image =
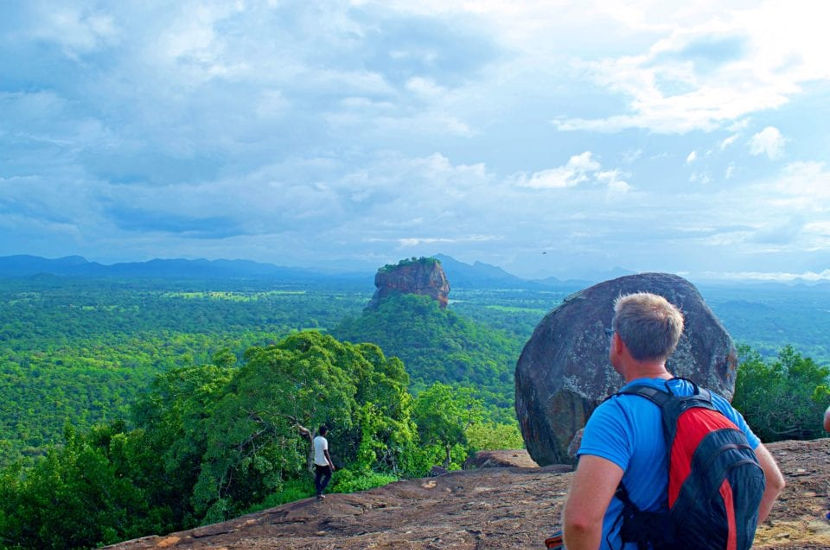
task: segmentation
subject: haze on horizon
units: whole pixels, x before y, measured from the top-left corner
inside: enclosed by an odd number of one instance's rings
[[[524,277],[582,277],[620,267],[635,271],[667,271],[699,279],[830,280],[830,134],[822,127],[830,117],[830,34],[826,30],[830,3],[773,1],[625,2],[395,1],[309,2],[264,0],[115,3],[46,0],[0,4],[0,255],[81,256],[104,263],[165,258],[247,259],[281,265],[375,267],[406,257],[444,253],[465,262],[483,261]]]

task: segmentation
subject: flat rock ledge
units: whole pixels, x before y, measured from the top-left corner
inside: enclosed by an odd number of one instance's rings
[[[263,549],[342,550],[373,549],[382,550],[497,549],[542,548],[545,537],[558,528],[563,504],[572,473],[568,465],[552,465],[545,467],[502,466],[452,472],[436,477],[402,481],[360,493],[328,495],[324,501],[306,499],[220,523],[162,536],[149,536],[106,547],[121,550],[173,548],[178,549]],[[787,486],[768,520],[758,528],[754,550],[830,549],[830,523],[825,519],[830,503],[830,438],[811,441],[784,441],[768,445],[786,477]],[[503,451],[501,458],[515,453],[520,461],[522,451]]]

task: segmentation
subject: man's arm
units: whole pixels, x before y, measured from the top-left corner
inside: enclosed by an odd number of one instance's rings
[[[328,450],[327,448],[322,452],[324,452],[324,456],[325,456],[332,471],[334,471],[335,467],[330,457],[330,455]]]
[[[563,526],[565,546],[568,550],[597,550],[601,544],[603,517],[624,473],[621,468],[609,460],[591,455],[582,455],[572,481],[563,514]]]
[[[766,520],[776,499],[785,486],[785,481],[773,457],[763,444],[759,444],[755,451],[756,456],[764,472],[766,484],[766,487],[759,508],[759,513],[758,522],[760,523]]]

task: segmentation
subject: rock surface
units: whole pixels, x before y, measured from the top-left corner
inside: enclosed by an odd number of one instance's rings
[[[570,296],[539,323],[519,358],[515,373],[517,415],[526,446],[532,458],[540,465],[572,462],[574,457],[567,452],[573,436],[582,428],[592,411],[607,397],[623,385],[623,379],[608,362],[609,334],[605,331],[611,327],[614,300],[620,295],[643,291],[652,292],[663,296],[682,310],[685,317],[685,329],[676,350],[667,363],[669,370],[676,375],[689,378],[731,400],[734,390],[737,362],[735,347],[730,337],[692,284],[680,277],[668,274],[649,273],[618,278],[601,283]]]
[[[361,493],[328,495],[326,500],[306,499],[225,522],[164,536],[152,536],[118,544],[108,548],[123,550],[170,548],[179,549],[239,549],[260,550],[277,548],[296,550],[400,550],[507,550],[543,548],[544,538],[560,527],[561,510],[572,473],[560,473],[561,466],[534,468],[510,466],[453,472],[439,477],[402,481]],[[787,484],[768,521],[758,527],[754,550],[830,549],[830,523],[824,517],[830,501],[830,438],[805,442],[787,441],[767,445],[786,478]],[[522,451],[505,451],[503,457],[517,452],[519,461],[527,460]]]
[[[464,468],[466,470],[470,469],[513,466],[522,467],[539,467],[530,457],[526,450],[496,450],[480,451],[471,456],[465,461]]]
[[[394,266],[386,266],[378,270],[375,277],[376,291],[367,308],[372,309],[377,308],[383,299],[396,294],[416,294],[429,296],[439,302],[441,308],[447,308],[450,287],[444,271],[439,261],[433,258],[421,258],[416,260],[405,260]]]

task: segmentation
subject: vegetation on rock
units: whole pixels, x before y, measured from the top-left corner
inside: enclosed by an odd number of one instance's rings
[[[439,259],[431,257],[412,257],[410,258],[402,259],[396,264],[387,264],[377,270],[380,272],[384,272],[386,273],[394,271],[400,268],[413,265],[418,264],[430,267],[436,264],[441,264]]]

